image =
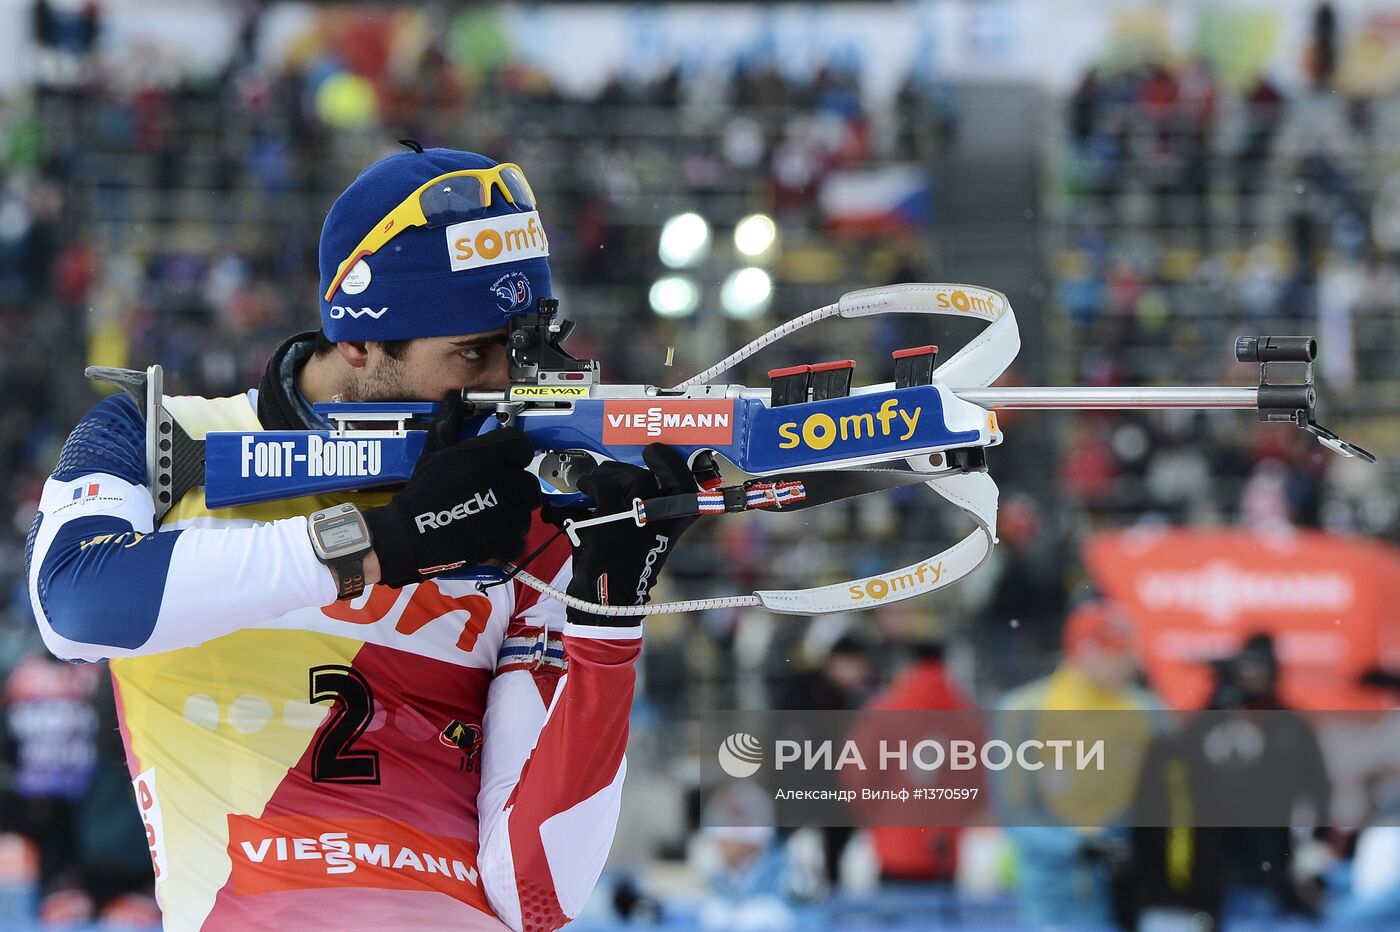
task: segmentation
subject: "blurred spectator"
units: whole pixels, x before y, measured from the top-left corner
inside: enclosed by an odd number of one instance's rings
[[[1216,678],[1206,708],[1212,710],[1250,709],[1259,710],[1282,710],[1286,708],[1278,694],[1279,664],[1273,638],[1267,634],[1255,634],[1247,638],[1237,655],[1211,663]]]
[[[879,866],[883,884],[951,885],[956,875],[958,858],[958,841],[963,829],[956,826],[912,826],[877,824],[869,829]],[[974,707],[951,675],[945,662],[943,644],[924,641],[916,647],[915,660],[896,676],[888,688],[874,697],[865,708],[871,712],[929,710],[967,711]],[[880,789],[914,789],[922,784],[914,779],[915,771],[905,771],[897,782],[883,781]],[[915,743],[920,736],[900,734],[899,738]]]
[[[1236,656],[1216,665],[1216,684],[1207,708],[1268,713],[1239,719],[1258,729],[1261,740],[1256,753],[1242,752],[1224,763],[1217,761],[1203,789],[1224,799],[1246,799],[1265,827],[1227,830],[1224,838],[1227,909],[1232,895],[1267,915],[1313,914],[1313,907],[1303,900],[1291,869],[1296,848],[1295,829],[1329,825],[1330,783],[1322,751],[1309,721],[1286,706],[1279,695],[1280,668],[1272,636],[1260,633],[1247,638]],[[1290,775],[1287,781],[1271,779],[1280,772]],[[1210,732],[1199,736],[1202,742],[1210,741]]]
[[[12,774],[4,798],[3,817],[6,828],[33,840],[39,859],[39,917],[46,924],[80,923],[95,918],[132,925],[153,925],[159,922],[145,831],[135,808],[120,738],[110,680],[103,665],[77,665],[60,662],[43,653],[22,658],[6,679],[4,715],[6,745]]]
[[[1327,875],[1329,897],[1323,913],[1324,926],[1330,932],[1383,932],[1400,927],[1400,827],[1383,825],[1368,827],[1359,833],[1351,857],[1338,862]]]
[[[790,677],[773,708],[793,710],[849,711],[860,707],[870,693],[873,680],[873,670],[870,657],[871,646],[858,636],[846,634],[833,643],[817,668],[796,673]]]
[[[745,932],[802,928],[805,909],[799,904],[799,893],[811,890],[811,884],[802,880],[770,824],[774,818],[772,802],[765,792],[751,784],[736,783],[716,792],[707,805],[704,822],[709,826],[701,831],[702,856],[707,882],[707,895],[698,912],[701,928]]]
[[[1235,278],[1237,293],[1242,308],[1253,321],[1263,322],[1274,315],[1282,290],[1285,271],[1274,246],[1260,244],[1252,248],[1237,272]]]
[[[1289,915],[1312,915],[1312,893],[1296,862],[1299,831],[1328,824],[1330,785],[1320,747],[1307,720],[1285,708],[1278,695],[1279,666],[1271,637],[1262,634],[1249,637],[1237,654],[1212,663],[1215,679],[1207,709],[1214,714],[1197,716],[1177,734],[1160,738],[1150,751],[1137,801],[1146,813],[1190,812],[1190,824],[1171,828],[1139,828],[1133,831],[1139,905],[1157,922],[1203,915],[1215,922],[1226,920],[1282,921]],[[1223,827],[1243,821],[1255,823],[1259,827]]]
[[[1393,258],[1400,255],[1400,171],[1392,170],[1384,176],[1378,191],[1372,213],[1372,237],[1377,247],[1386,255]]]
[[[1097,69],[1091,66],[1084,73],[1071,99],[1070,126],[1073,140],[1080,145],[1086,144],[1098,127],[1101,103]]]
[[[1308,67],[1317,86],[1323,88],[1330,86],[1337,67],[1337,24],[1335,11],[1331,3],[1325,1],[1316,5],[1312,26],[1312,41],[1309,53]]]
[[[95,704],[98,724],[96,765],[87,792],[81,802],[78,815],[77,849],[83,875],[82,887],[100,920],[118,926],[154,926],[160,922],[160,910],[154,895],[154,879],[146,830],[138,806],[132,805],[133,790],[116,709],[116,696],[106,668]]]
[[[788,710],[850,711],[860,708],[871,692],[874,671],[870,659],[870,646],[863,640],[851,635],[842,635],[830,648],[818,669],[800,672],[790,677],[773,708]],[[829,826],[821,829],[826,883],[833,888],[838,887],[841,880],[841,858],[855,830],[847,826]]]
[[[1066,600],[1065,577],[1065,555],[1044,523],[1037,502],[1026,494],[1011,494],[1003,499],[998,518],[999,545],[982,571],[977,585],[987,587],[989,599],[972,631],[978,654],[979,686],[998,691],[1046,670],[1057,648]]]
[[[1138,769],[1155,733],[1164,726],[1160,703],[1152,693],[1135,685],[1138,661],[1133,628],[1114,605],[1097,602],[1079,606],[1068,619],[1064,632],[1064,660],[1050,675],[1011,692],[1002,700],[994,731],[1010,742],[1073,732],[1112,735],[1116,765],[1111,771],[1022,771],[1012,767],[996,773],[993,796],[999,818],[1017,850],[1017,893],[1023,922],[1033,927],[1099,927],[1112,925],[1131,908],[1128,834],[1117,826],[1128,811],[1138,779]]]
[[[1260,74],[1245,96],[1244,142],[1238,151],[1236,164],[1238,192],[1241,198],[1240,227],[1249,227],[1257,218],[1253,210],[1254,196],[1264,189],[1268,176],[1265,170],[1272,153],[1283,110],[1283,96],[1267,76]]]
[[[4,725],[13,770],[5,807],[7,827],[31,839],[39,849],[40,895],[47,897],[78,886],[82,877],[78,855],[79,805],[88,790],[96,764],[97,714],[95,706],[96,693],[103,681],[99,666],[73,665],[37,653],[19,661],[6,679],[4,690]]]
[[[1354,317],[1364,298],[1366,287],[1366,271],[1363,264],[1343,255],[1333,255],[1323,267],[1317,282],[1317,332],[1319,340],[1319,369],[1330,390],[1342,395],[1350,393],[1355,387],[1357,375]]]

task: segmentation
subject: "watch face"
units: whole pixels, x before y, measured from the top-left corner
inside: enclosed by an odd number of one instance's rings
[[[314,524],[314,529],[321,548],[328,555],[346,551],[351,552],[368,544],[368,540],[360,515],[353,513]]]

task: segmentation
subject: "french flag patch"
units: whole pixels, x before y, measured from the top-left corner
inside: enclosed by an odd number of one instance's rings
[[[100,483],[87,483],[74,488],[72,496],[72,500],[76,501],[87,498],[95,497],[99,494],[100,488]]]

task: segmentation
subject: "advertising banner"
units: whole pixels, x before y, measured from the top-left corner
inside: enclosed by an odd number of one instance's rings
[[[1359,677],[1370,668],[1400,666],[1400,552],[1379,542],[1308,531],[1262,534],[1241,530],[1164,529],[1105,533],[1093,537],[1085,547],[1085,559],[1093,579],[1106,596],[1122,606],[1139,633],[1144,668],[1154,689],[1175,708],[1199,708],[1208,700],[1216,675],[1209,663],[1232,656],[1250,636],[1271,635],[1280,666],[1279,687],[1284,703],[1302,709],[1360,709],[1392,707],[1394,697],[1359,684]]]

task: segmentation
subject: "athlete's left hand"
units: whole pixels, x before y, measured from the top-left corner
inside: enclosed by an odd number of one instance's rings
[[[650,522],[641,528],[629,520],[607,523],[580,530],[581,544],[573,550],[573,577],[567,589],[568,594],[599,604],[638,605],[650,601],[650,591],[678,539],[697,519],[690,517]],[[696,492],[699,488],[682,454],[667,445],[653,442],[642,453],[648,469],[613,461],[603,463],[578,482],[579,488],[594,500],[599,515],[631,510],[634,500]],[[592,615],[570,608],[567,616],[577,624],[628,626],[639,623],[636,617]]]

